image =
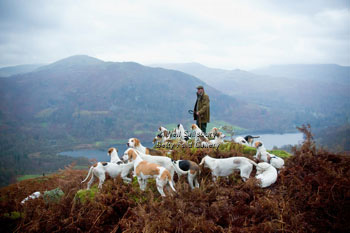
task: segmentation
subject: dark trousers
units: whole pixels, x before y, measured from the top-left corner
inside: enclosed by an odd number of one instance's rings
[[[207,123],[203,123],[199,124],[198,120],[197,123],[197,125],[203,132],[204,133],[206,134]]]

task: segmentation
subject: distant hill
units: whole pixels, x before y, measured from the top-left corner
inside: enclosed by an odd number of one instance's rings
[[[254,70],[254,73],[241,70],[227,70],[210,68],[197,63],[185,63],[183,64],[158,64],[154,66],[177,70],[191,74],[201,79],[217,89],[236,98],[244,100],[261,106],[271,113],[286,117],[289,121],[299,125],[305,123],[309,123],[314,127],[323,127],[333,125],[341,125],[347,122],[347,118],[350,114],[350,67],[346,67],[335,65],[293,65],[273,66],[258,70]]]
[[[203,85],[210,97],[211,105],[212,120],[222,120],[241,127],[256,131],[264,131],[289,126],[283,117],[273,115],[258,106],[224,94],[195,77],[182,72],[160,68],[153,68],[130,62],[106,62],[90,57],[81,55],[67,58],[42,67],[33,72],[0,79],[0,126],[2,130],[1,144],[10,143],[14,140],[21,140],[21,135],[26,135],[33,140],[32,144],[41,145],[58,146],[62,140],[76,143],[102,141],[107,138],[123,139],[136,136],[150,141],[159,126],[171,123],[180,123],[193,122],[192,116],[187,111],[192,108],[196,99],[196,85]]]
[[[341,66],[334,64],[292,64],[290,65],[274,65],[258,69],[252,70],[251,72],[261,75],[265,75],[277,77],[282,77],[300,80],[309,80],[326,82],[331,83],[337,83],[341,84],[344,83],[349,84],[350,80],[350,66]]]
[[[41,64],[28,64],[24,65],[12,66],[0,68],[0,77],[9,77],[13,75],[21,74],[31,72],[35,70],[41,66],[44,66]]]

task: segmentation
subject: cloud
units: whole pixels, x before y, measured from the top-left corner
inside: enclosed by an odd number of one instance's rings
[[[350,39],[350,17],[349,4],[343,1],[275,1],[245,1],[220,0],[215,2],[204,0],[179,1],[143,0],[119,1],[0,1],[0,66],[28,63],[47,63],[76,54],[85,54],[109,61],[136,61],[144,64],[168,62],[199,62],[212,67],[231,68],[252,68],[270,64],[293,63],[333,63],[350,66],[350,47],[349,43]]]

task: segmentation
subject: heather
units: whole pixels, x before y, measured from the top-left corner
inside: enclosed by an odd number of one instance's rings
[[[335,154],[316,147],[309,127],[304,126],[299,129],[305,134],[305,141],[301,146],[293,148],[292,155],[285,159],[285,169],[280,172],[276,183],[268,188],[262,189],[256,186],[257,182],[254,178],[255,169],[247,183],[243,182],[238,173],[226,178],[220,178],[216,183],[212,182],[209,170],[203,168],[200,177],[200,188],[191,190],[185,177],[175,178],[177,194],[167,193],[167,197],[162,198],[156,190],[155,183],[150,181],[145,192],[140,190],[136,181],[126,185],[120,178],[106,181],[101,191],[97,190],[96,185],[89,191],[84,190],[87,184],[80,184],[87,174],[87,170],[74,170],[74,163],[58,173],[22,181],[0,189],[0,223],[3,229],[9,232],[349,232],[350,206],[350,157],[340,154]],[[218,158],[241,156],[252,158],[252,154],[241,145],[230,143],[226,145],[220,146],[218,150],[209,149],[177,148],[172,155],[174,159],[190,159],[198,163],[206,154]],[[22,205],[19,203],[26,197],[36,191],[42,192],[60,188],[64,194],[58,201],[47,202],[42,198],[31,200]]]

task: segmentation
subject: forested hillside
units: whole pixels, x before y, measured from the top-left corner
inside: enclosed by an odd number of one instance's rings
[[[193,122],[188,110],[193,108],[196,97],[196,86],[204,85],[211,101],[211,116],[213,121],[219,120],[245,128],[249,128],[257,130],[269,130],[272,123],[281,126],[283,121],[271,116],[257,105],[253,105],[226,95],[206,84],[197,78],[181,72],[143,66],[132,62],[106,62],[90,57],[81,55],[70,57],[36,69],[28,73],[0,79],[0,154],[1,158],[0,169],[2,179],[1,186],[14,180],[17,175],[38,173],[39,168],[46,172],[63,167],[65,159],[57,163],[61,158],[55,154],[66,149],[71,149],[80,144],[90,144],[95,145],[98,141],[106,144],[122,140],[124,144],[127,138],[135,136],[150,143],[160,125]],[[34,160],[31,154],[37,154]],[[44,163],[47,159],[50,164]]]
[[[210,68],[197,63],[182,63],[178,64],[159,64],[154,66],[177,70],[191,74],[199,78],[215,88],[227,94],[239,99],[243,99],[248,102],[260,105],[267,111],[276,114],[282,118],[288,118],[287,124],[291,123],[297,126],[303,124],[307,123],[311,124],[314,129],[330,126],[339,126],[345,124],[350,115],[350,67],[345,66],[321,64],[299,65],[277,65],[250,71],[238,70],[229,70]]]

